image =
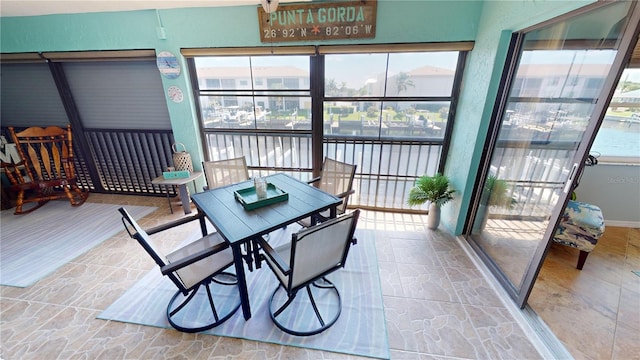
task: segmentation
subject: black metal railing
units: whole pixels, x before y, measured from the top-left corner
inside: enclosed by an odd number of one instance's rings
[[[433,174],[437,169],[442,147],[442,141],[388,140],[376,140],[361,138],[349,138],[334,136],[325,136],[323,141],[324,155],[337,160],[357,165],[354,187],[356,192],[350,199],[350,206],[383,209],[410,209],[406,204],[406,196],[417,178],[426,173]],[[263,175],[277,171],[286,172],[302,180],[310,179],[312,173],[311,134],[305,133],[267,133],[227,132],[208,132],[206,138],[210,158],[214,160],[245,156],[251,175]]]
[[[355,193],[350,199],[350,206],[398,211],[418,210],[408,206],[405,201],[418,176],[436,173],[441,158],[442,144],[441,140],[373,139],[326,135],[322,142],[325,156],[358,165],[354,185]],[[88,129],[84,131],[90,154],[77,148],[79,142],[74,142],[78,181],[82,187],[98,192],[156,195],[175,194],[174,190],[151,184],[152,179],[161,175],[163,170],[173,165],[171,145],[174,141],[171,130],[120,130]],[[549,142],[529,144],[525,151],[520,143],[498,142],[494,156],[492,172],[508,183],[516,203],[512,208],[498,210],[499,214],[511,217],[539,217],[547,215],[549,204],[555,204],[571,166],[576,143]],[[282,172],[307,181],[312,175],[311,134],[302,132],[293,133],[263,132],[207,132],[206,139],[210,158],[214,160],[245,156],[252,176]],[[81,135],[74,131],[74,138]]]
[[[497,213],[508,217],[529,218],[547,218],[551,207],[555,205],[567,179],[573,165],[573,160],[578,144],[574,142],[548,141],[529,142],[525,143],[510,141],[498,141],[494,154],[491,169],[492,173],[507,183],[510,189],[510,194],[516,202],[512,208],[493,209]]]
[[[166,191],[165,187],[150,184],[155,177],[162,175],[162,171],[173,165],[172,156],[173,133],[169,130],[157,130],[153,131],[131,130],[86,129],[85,134],[91,154],[91,158],[97,172],[102,190],[107,192],[145,194],[162,194]]]

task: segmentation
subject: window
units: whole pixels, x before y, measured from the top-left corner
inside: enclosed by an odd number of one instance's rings
[[[444,138],[451,104],[454,80],[458,63],[459,52],[408,52],[404,53],[343,54],[331,54],[326,56],[324,117],[324,134],[331,134],[370,137]]]
[[[269,129],[292,130],[311,130],[311,111],[309,58],[309,56],[211,56],[195,58],[195,68],[200,86],[199,97],[204,128],[229,129]],[[217,87],[213,80],[219,80],[221,85]]]
[[[500,140],[516,141],[527,140],[557,144],[579,141],[582,137],[585,126],[588,122],[605,78],[609,71],[616,51],[604,49],[583,49],[539,50],[523,50],[521,61],[507,107],[506,118],[500,133]],[[541,80],[546,77],[559,77],[563,79],[553,86]],[[598,88],[593,86],[599,84]]]
[[[220,89],[221,87],[220,83],[220,79],[207,78],[206,80],[205,78],[205,86],[203,86],[203,88],[208,89]]]
[[[339,45],[262,48],[182,49],[181,53],[187,58],[200,106],[200,118],[208,159],[218,159],[245,156],[251,175],[285,172],[304,180],[313,176],[313,170],[318,170],[324,156],[358,165],[354,186],[356,192],[350,200],[351,205],[364,208],[409,209],[405,197],[419,176],[443,170],[448,147],[447,132],[450,128],[466,54],[472,47],[472,43],[450,44],[371,45],[347,46]],[[207,79],[221,79],[221,88],[205,87]],[[225,79],[233,80],[235,85],[224,86]]]
[[[624,162],[640,162],[640,68],[626,68],[621,77],[591,149],[592,155],[599,156],[601,161]]]

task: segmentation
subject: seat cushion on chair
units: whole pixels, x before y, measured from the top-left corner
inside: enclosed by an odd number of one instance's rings
[[[176,272],[186,288],[189,289],[214,273],[229,266],[233,263],[233,256],[231,248],[226,249],[214,254],[194,263],[177,270]],[[176,250],[165,257],[170,262],[178,261],[188,256],[210,248],[224,241],[217,232],[206,236]]]
[[[604,217],[600,208],[594,205],[570,200],[568,203],[559,225],[555,234],[553,240],[558,243],[576,248],[582,251],[590,252],[594,249],[599,239],[605,231]]]
[[[288,266],[290,266],[289,262],[291,258],[291,242],[281,245],[274,249],[275,251]],[[269,256],[264,257],[270,265],[274,273],[278,278],[283,285],[288,284],[288,275],[284,274],[277,266]]]

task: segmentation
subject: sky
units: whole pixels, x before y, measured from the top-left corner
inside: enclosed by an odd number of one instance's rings
[[[359,88],[363,86],[367,79],[375,79],[377,75],[386,72],[387,58],[386,54],[332,54],[326,56],[325,64],[326,70],[326,77],[335,79],[339,83],[346,82],[349,88]],[[538,50],[524,55],[521,61],[522,64],[565,64],[573,62],[577,64],[611,64],[616,54],[614,50],[574,50]],[[457,52],[428,52],[426,53],[394,53],[389,56],[389,71],[391,75],[401,72],[407,72],[426,65],[453,70],[457,67]],[[252,66],[292,66],[309,71],[309,56],[287,56],[275,55],[273,56],[251,56]],[[197,67],[211,67],[215,66],[228,67],[249,67],[249,57],[235,57],[196,58]],[[627,81],[640,82],[640,69],[627,69],[623,75],[622,79]]]
[[[332,54],[325,57],[326,77],[336,79],[338,83],[346,82],[348,87],[357,89],[363,86],[367,79],[375,79],[377,75],[386,72],[387,60],[387,54]],[[407,72],[426,65],[452,70],[456,69],[458,52],[429,52],[427,53],[394,53],[389,55],[389,71],[390,75],[402,72]],[[253,66],[292,66],[309,71],[309,56],[278,56],[255,56],[251,58]],[[217,57],[215,58],[196,58],[196,66],[201,67],[209,67],[215,66],[228,67],[249,67],[249,57]]]
[[[537,50],[524,53],[521,62],[523,64],[568,64],[573,62],[576,64],[612,64],[616,55],[617,51],[613,50],[547,50]],[[621,80],[640,82],[640,69],[626,69],[621,78]]]

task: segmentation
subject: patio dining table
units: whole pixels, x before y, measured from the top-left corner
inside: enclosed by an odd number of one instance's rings
[[[250,180],[235,184],[212,189],[192,195],[192,199],[198,210],[205,214],[219,233],[232,248],[244,319],[251,319],[251,311],[243,261],[246,262],[249,271],[260,267],[259,256],[259,250],[256,239],[273,231],[323,211],[330,210],[330,217],[335,217],[337,207],[343,200],[283,173],[279,173],[265,178],[268,183],[276,186],[288,194],[288,199],[251,210],[247,210],[235,197],[234,192],[252,187],[254,182]]]

